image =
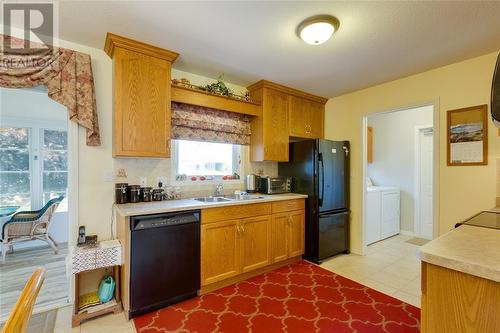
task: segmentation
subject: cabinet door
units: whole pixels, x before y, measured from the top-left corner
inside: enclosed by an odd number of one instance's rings
[[[239,273],[240,262],[239,252],[240,254],[240,235],[238,231],[239,224],[239,220],[230,220],[228,221],[211,223],[202,225],[201,230],[201,285],[205,285],[232,277]]]
[[[284,93],[279,92],[272,89],[268,89],[266,88],[264,93],[263,110],[263,128],[264,160],[273,161],[288,161],[289,135],[288,108],[288,96]]]
[[[262,217],[249,218],[241,220],[240,224],[241,234],[241,271],[246,272],[269,265],[271,262],[271,216],[260,216]]]
[[[381,192],[377,191],[369,192],[367,194],[366,210],[365,244],[368,245],[377,241],[381,240]]]
[[[397,234],[400,230],[400,191],[383,191],[381,194],[381,237],[384,238]]]
[[[310,125],[311,118],[309,114],[309,101],[295,96],[289,96],[289,107],[290,129],[290,136],[305,138],[309,137],[307,130],[311,124]]]
[[[114,138],[113,152],[115,156],[158,157],[170,157],[170,129],[171,125],[170,102],[170,63],[165,60],[120,48],[115,48],[114,67],[115,72],[114,83],[114,103],[115,107]]]
[[[308,133],[308,137],[313,138],[324,138],[324,104],[310,101],[309,104],[308,114],[309,116],[309,120],[307,123],[309,124],[309,128],[307,129]]]
[[[290,213],[282,213],[280,214],[274,214],[272,217],[272,256],[273,262],[276,262],[284,260],[288,258],[289,229]]]
[[[305,215],[304,211],[297,211],[289,213],[289,257],[293,257],[301,255],[304,253],[304,245],[305,237],[304,233],[305,221]]]

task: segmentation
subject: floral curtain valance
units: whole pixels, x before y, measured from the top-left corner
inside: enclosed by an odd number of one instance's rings
[[[251,132],[250,124],[251,118],[247,115],[230,112],[209,108],[182,103],[172,102],[172,139],[194,140],[201,141],[249,145]]]
[[[40,44],[30,42],[31,49],[23,49],[26,40],[0,34],[0,45],[10,45],[12,49],[17,51],[11,51],[7,48],[2,48],[0,55],[0,86],[7,88],[27,88],[42,85],[48,86],[48,96],[52,99],[68,108],[69,118],[87,130],[87,146],[97,146],[101,143],[100,139],[91,60],[89,55],[63,48],[47,48]]]

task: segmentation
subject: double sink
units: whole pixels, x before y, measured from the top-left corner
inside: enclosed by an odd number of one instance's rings
[[[266,198],[264,196],[252,195],[229,195],[225,196],[214,196],[202,197],[194,198],[194,200],[205,203],[227,202],[232,201],[238,201],[251,200],[262,199]]]

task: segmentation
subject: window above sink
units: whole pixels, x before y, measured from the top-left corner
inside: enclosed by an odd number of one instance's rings
[[[233,181],[241,182],[242,167],[241,146],[232,144],[205,142],[182,140],[172,140],[172,175],[176,183],[194,183],[198,184],[225,181]]]

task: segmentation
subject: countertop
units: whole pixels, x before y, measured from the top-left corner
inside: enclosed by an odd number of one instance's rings
[[[285,193],[287,194],[263,195],[258,195],[265,197],[261,199],[239,200],[226,201],[222,202],[204,203],[191,199],[169,200],[164,201],[148,202],[134,203],[115,205],[115,208],[120,215],[125,216],[132,216],[170,212],[221,207],[236,205],[240,205],[289,200],[307,198],[307,195],[292,193]]]
[[[463,225],[448,232],[423,246],[419,250],[419,256],[422,261],[472,275],[498,282],[500,282],[500,230],[475,226]]]

